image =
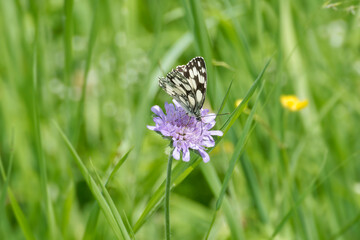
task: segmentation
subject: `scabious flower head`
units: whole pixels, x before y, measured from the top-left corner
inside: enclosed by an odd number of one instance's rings
[[[198,120],[194,117],[188,116],[186,112],[179,103],[173,100],[174,104],[165,103],[166,115],[160,107],[156,105],[151,108],[152,111],[155,115],[153,119],[156,125],[154,126],[147,126],[148,129],[156,131],[166,138],[170,139],[174,148],[173,157],[178,161],[182,152],[182,160],[188,162],[190,159],[190,154],[189,149],[197,151],[203,159],[204,163],[210,160],[208,153],[206,152],[206,148],[215,146],[215,142],[212,135],[221,136],[224,134],[218,130],[210,130],[215,124],[215,115],[210,115],[208,109],[201,109],[201,120]]]
[[[308,100],[305,100],[301,101],[294,95],[283,95],[280,97],[280,101],[283,107],[290,110],[291,111],[298,111],[304,108],[308,105]]]

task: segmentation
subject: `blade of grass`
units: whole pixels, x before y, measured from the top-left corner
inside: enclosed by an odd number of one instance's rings
[[[164,206],[165,218],[165,238],[166,240],[170,240],[171,238],[170,216],[170,203],[171,175],[172,170],[173,154],[173,149],[169,154],[168,162],[167,167],[167,173],[165,189],[165,202]]]
[[[64,201],[62,205],[61,220],[59,221],[60,223],[60,228],[63,235],[63,236],[67,236],[69,225],[69,223],[72,217],[73,209],[74,203],[75,205],[76,198],[75,193],[76,195],[76,190],[74,186],[74,183],[70,183],[67,188],[62,194]]]
[[[225,195],[224,202],[224,206],[223,208],[225,217],[228,225],[231,232],[231,239],[245,239],[242,227],[238,222],[241,217],[239,216],[239,212],[234,210],[234,206],[232,206]],[[202,164],[200,168],[208,184],[209,185],[214,196],[216,196],[221,189],[221,181],[217,174],[215,169],[213,165],[207,164]],[[216,219],[218,211],[214,211],[214,214],[206,235],[205,238],[206,240],[210,236],[210,232]]]
[[[207,63],[211,63],[212,57],[212,50],[206,24],[205,23],[205,19],[203,15],[201,3],[200,1],[196,1],[182,0],[183,8],[184,8],[189,29],[191,29],[194,36],[194,43],[195,43],[199,53],[204,57]],[[215,98],[216,94],[216,91],[213,66],[212,64],[207,64],[208,88],[208,94],[212,97],[208,98],[212,107],[214,105]]]
[[[133,230],[132,231],[132,227],[128,218],[124,210],[123,209],[123,213],[122,215],[124,219],[124,223],[126,228],[130,230],[129,231],[131,235],[132,239],[135,239],[135,234]]]
[[[73,137],[75,145],[77,145],[80,135],[81,130],[82,128],[84,111],[86,100],[86,90],[88,78],[88,75],[90,68],[92,57],[93,50],[96,42],[97,32],[99,19],[98,21],[98,14],[99,11],[98,6],[98,0],[95,0],[93,4],[93,10],[94,14],[91,27],[89,39],[87,49],[87,53],[85,69],[84,74],[84,81],[82,87],[81,96],[77,110],[77,115],[75,120],[74,118],[75,127],[72,129],[76,129],[74,132],[75,135]]]
[[[24,235],[27,240],[34,240],[36,239],[34,233],[31,231],[32,229],[29,224],[28,220],[26,218],[24,213],[21,209],[19,204],[14,195],[12,189],[8,185],[9,177],[11,172],[13,159],[14,150],[12,150],[10,157],[8,171],[8,175],[5,173],[3,164],[1,158],[0,159],[0,171],[4,182],[3,191],[7,190],[8,196],[13,212],[18,223]],[[3,197],[5,198],[5,192]],[[1,202],[2,204],[2,200],[1,198]]]
[[[333,235],[330,239],[336,239],[340,237],[351,228],[355,225],[358,224],[359,224],[360,220],[360,213],[358,213],[357,216],[356,216],[351,220],[344,225],[337,233]]]
[[[137,221],[134,225],[133,229],[135,234],[145,222],[161,205],[164,199],[165,185],[165,179],[160,186],[153,194],[143,212]],[[192,154],[191,159],[188,163],[180,162],[172,171],[172,180],[171,189],[179,184],[194,170],[197,165],[201,163],[200,159],[198,155]]]
[[[39,109],[42,105],[41,100],[41,96],[42,82],[38,75],[38,56],[40,41],[40,25],[39,20],[36,23],[36,31],[35,35],[33,51],[32,76],[32,93],[33,97],[32,108],[33,106],[32,112],[34,133],[37,159],[37,163],[39,167],[40,182],[42,194],[44,200],[46,212],[46,217],[48,222],[49,232],[49,237],[52,239],[57,239],[59,235],[59,231],[57,228],[54,212],[52,204],[47,187],[47,181],[46,163],[43,151],[43,146],[41,136],[41,132],[39,114]]]
[[[238,18],[231,18],[232,23],[234,27],[238,39],[238,43],[234,43],[238,46],[236,47],[241,47],[242,52],[239,52],[245,57],[245,61],[244,61],[247,65],[247,67],[254,78],[257,74],[257,72],[254,61],[251,54],[250,46],[247,40],[240,24],[241,20],[240,22]],[[224,4],[229,8],[227,9],[232,9],[233,7],[230,1],[228,0],[224,2],[226,3]]]
[[[246,153],[245,153],[240,156],[240,162],[242,166],[243,172],[246,179],[247,187],[259,215],[260,220],[264,223],[268,222],[268,218],[263,202],[260,192],[259,185],[250,161]]]
[[[219,210],[222,204],[223,200],[225,196],[225,190],[226,190],[230,180],[235,167],[236,161],[239,159],[240,155],[243,151],[250,129],[254,114],[256,110],[261,93],[264,85],[262,85],[252,110],[245,124],[245,126],[237,143],[235,147],[235,150],[230,161],[229,166],[227,171],[219,193],[215,208],[215,212]],[[208,232],[205,236],[209,236],[212,228],[210,226]]]
[[[64,56],[65,54],[64,62],[64,82],[66,87],[70,88],[71,71],[72,57],[72,43],[73,27],[72,29],[73,23],[73,0],[65,0],[64,7],[65,22],[64,41]],[[70,97],[69,95],[70,91],[67,91],[68,96],[67,94],[65,101],[66,101],[67,108],[67,112],[71,112],[70,109]],[[67,123],[66,125],[70,127],[71,115],[67,115]]]
[[[296,202],[295,202],[291,208],[284,216],[280,222],[276,227],[273,233],[270,238],[270,239],[274,239],[279,232],[280,232],[282,228],[290,217],[301,203],[303,202],[308,195],[310,193],[319,186],[333,173],[345,162],[341,163],[332,171],[326,176],[317,185],[315,184],[318,180],[320,176],[320,174],[324,168],[326,164],[327,156],[327,154],[325,154],[324,159],[321,165],[318,175],[314,177],[313,181],[309,184],[309,186],[305,191],[303,194],[302,193]]]
[[[129,232],[130,234],[131,239],[134,239],[134,234],[132,231],[132,229],[126,229],[125,225],[120,215],[118,210],[109,193],[104,185],[101,180],[100,177],[95,169],[94,165],[93,165],[92,161],[90,161],[96,178],[95,179],[98,185],[100,185],[101,189],[106,200],[108,205],[109,205],[110,209],[113,214],[118,225],[122,230],[122,232]]]
[[[11,188],[9,186],[8,188],[8,195],[11,205],[13,211],[17,221],[19,223],[20,227],[22,230],[26,239],[30,240],[34,240],[36,239],[32,231],[33,228],[31,228],[27,219],[24,213],[21,209],[19,204],[16,199]]]
[[[100,213],[100,208],[97,202],[95,202],[90,213],[90,215],[87,221],[87,223],[82,240],[88,240],[95,239],[96,235],[96,227],[98,222],[98,218]]]
[[[133,230],[135,234],[146,221],[158,208],[161,204],[164,199],[165,181],[159,187],[153,194],[143,212],[137,221],[134,225]],[[172,172],[172,188],[181,183],[196,167],[201,161],[198,155],[192,155],[190,161],[186,163],[182,162],[175,167]],[[227,128],[227,130],[222,137],[216,139],[216,146],[226,134],[236,119],[233,119],[239,117],[241,112],[246,106],[243,102],[248,102],[253,93],[260,83],[265,70],[271,61],[269,60],[247,93],[244,99],[234,112],[228,119],[226,123],[222,126]],[[210,148],[208,152],[209,152],[214,148]]]
[[[92,239],[95,234],[97,222],[99,216],[100,210],[99,206],[96,202],[93,208],[90,213],[86,226],[86,230],[84,233],[83,239]],[[105,187],[107,187],[108,183],[112,180],[116,173],[128,157],[131,151],[132,151],[132,147],[115,165],[115,166],[110,172],[105,183]],[[132,227],[128,227],[129,230]],[[129,223],[128,226],[130,226]]]
[[[248,102],[258,86],[260,84],[264,73],[271,61],[271,57],[267,62],[262,70],[254,82],[250,89],[245,96],[241,102],[237,107],[232,114],[224,124],[221,128],[222,130],[223,128],[224,135],[228,132],[231,127],[232,126],[243,111],[247,105]]]
[[[5,208],[6,204],[7,188],[8,190],[9,181],[13,163],[13,151],[14,153],[13,146],[13,141],[12,139],[11,148],[12,148],[8,167],[6,175],[4,167],[2,163],[1,152],[0,155],[0,167],[1,175],[6,179],[3,179],[4,183],[0,188],[0,208],[4,207],[4,209],[0,211],[0,219],[3,219],[0,223],[0,237],[2,238],[6,238],[6,234],[5,231],[6,227],[9,227],[8,221],[4,220],[6,219],[6,210]]]
[[[119,225],[116,218],[104,196],[102,194],[94,179],[91,176],[86,167],[79,156],[74,148],[57,123],[54,123],[65,143],[72,155],[77,165],[87,184],[94,197],[97,201],[109,224],[113,230],[115,235],[119,238],[131,239],[128,232]],[[121,218],[120,221],[121,223]]]
[[[297,227],[297,232],[298,236],[302,239],[315,239],[314,236],[310,236],[310,234],[309,230],[307,226],[307,222],[311,222],[312,221],[309,215],[305,221],[304,214],[303,206],[299,205],[295,208],[293,220]],[[293,183],[291,189],[291,194],[293,199],[293,203],[297,201],[299,196],[298,191],[298,187],[296,183],[294,181],[294,185]]]
[[[65,0],[64,7],[65,22],[64,47],[65,59],[64,57],[65,65],[65,72],[64,70],[65,84],[67,86],[69,86],[70,82],[70,77],[72,58],[72,38],[73,30],[72,32],[73,16],[72,18],[73,10],[73,0]]]
[[[92,236],[95,235],[96,228],[98,216],[100,211],[99,206],[96,202],[95,205],[91,211],[91,212],[86,225],[86,230],[84,233],[83,239],[92,239]],[[112,170],[110,172],[105,183],[105,187],[107,187],[108,183],[112,180],[116,173],[128,157],[131,151],[132,151],[132,147],[116,164]],[[132,227],[128,227],[129,230]]]
[[[225,97],[224,97],[222,102],[218,110],[216,115],[217,115],[222,112],[223,108],[225,107],[225,103],[227,102],[230,92],[230,90],[232,86],[233,80],[230,82],[230,84],[225,95]]]
[[[131,149],[127,151],[129,152],[126,152],[124,156],[119,160],[111,171],[109,175],[106,180],[105,186],[107,187],[108,183],[111,182],[115,175],[122,165],[126,160],[133,149],[132,147]]]

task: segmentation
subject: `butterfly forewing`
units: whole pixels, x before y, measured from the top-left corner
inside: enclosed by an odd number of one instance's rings
[[[193,101],[189,101],[189,96],[193,95],[192,94],[191,89],[190,90],[186,84],[184,84],[187,80],[182,74],[177,71],[174,71],[174,70],[167,74],[166,78],[160,78],[159,83],[159,84],[165,91],[167,93],[180,103],[183,107],[185,109],[193,109],[195,106]]]
[[[182,65],[178,66],[173,70],[167,74],[166,78],[160,78],[159,85],[171,96],[181,104],[183,108],[187,111],[189,115],[194,116],[198,119],[200,119],[201,115],[200,111],[204,103],[206,92],[207,78],[205,60],[201,57],[196,57],[191,60],[186,65]]]

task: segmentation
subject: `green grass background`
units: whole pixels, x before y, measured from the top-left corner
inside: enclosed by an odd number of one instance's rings
[[[171,194],[170,205],[172,239],[203,239],[210,227],[209,239],[360,239],[360,222],[360,5],[358,1],[282,0],[165,1],[67,0],[0,0],[0,239],[164,239],[163,185],[167,162],[166,148],[169,142],[147,129],[145,125],[153,125],[150,107],[156,104],[162,107],[171,100],[158,86],[158,78],[173,68],[199,55],[205,58],[208,71],[208,87],[205,107],[217,112],[232,81],[223,112],[233,112],[235,100],[245,96],[269,59],[270,63],[263,75],[262,82],[247,104],[253,115],[246,111],[236,120],[226,135],[210,154],[211,161],[205,164],[198,160],[190,164],[174,161],[176,185]],[[308,107],[298,112],[289,112],[281,107],[279,99],[282,94],[294,94],[309,101]],[[221,185],[229,168],[230,158],[237,161],[228,186],[223,203],[211,225]],[[217,130],[226,121],[226,116],[218,119]]]

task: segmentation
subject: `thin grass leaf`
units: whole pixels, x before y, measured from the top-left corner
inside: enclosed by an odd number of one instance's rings
[[[212,219],[209,226],[208,231],[207,231],[205,236],[204,238],[205,240],[209,239],[210,233],[211,233],[211,229],[213,228],[215,221],[217,217],[217,213],[219,212],[215,211],[214,211]]]
[[[131,239],[128,232],[123,230],[119,225],[116,218],[104,196],[102,195],[101,191],[94,180],[89,173],[86,167],[70,142],[58,125],[54,123],[65,143],[72,155],[74,159],[90,190],[97,201],[109,224],[113,230],[115,235],[119,238]]]
[[[21,209],[15,197],[11,188],[9,186],[8,188],[8,195],[11,205],[12,209],[17,220],[23,232],[26,239],[30,240],[34,240],[36,239],[32,231],[33,228],[30,227],[28,220],[27,220],[25,215]]]
[[[8,184],[9,179],[8,181],[10,175],[6,176],[1,158],[0,159],[0,167],[2,178],[4,182],[4,185],[2,191],[2,192],[4,199],[6,195],[5,192],[7,190],[8,199],[9,199],[13,212],[18,223],[24,235],[27,240],[34,240],[36,239],[34,234],[32,231],[33,228],[30,227],[29,223],[20,207],[20,206],[14,195],[12,190]],[[9,162],[8,173],[9,174],[11,173],[13,158],[13,151],[12,151]],[[3,203],[3,201],[1,198],[1,203]],[[3,206],[3,204],[0,205]]]
[[[73,0],[65,0],[64,5],[65,24],[64,39],[64,82],[66,87],[70,88],[71,71],[72,59],[72,52],[73,30]],[[70,93],[70,91],[67,91],[68,96],[65,97],[67,112],[71,112]],[[68,115],[67,116],[67,126],[71,126],[71,114],[70,114]],[[65,131],[68,132],[70,131]]]
[[[301,194],[299,198],[294,204],[291,208],[284,216],[278,225],[276,226],[274,231],[270,238],[270,239],[274,239],[276,236],[281,230],[290,217],[298,207],[308,195],[309,194],[321,184],[344,163],[339,164],[334,170],[329,173],[329,175],[325,176],[324,179],[317,184],[315,184],[318,180],[320,176],[320,174],[324,168],[326,164],[327,156],[327,154],[325,154],[324,159],[322,163],[318,174],[311,182],[308,187],[303,194]]]
[[[62,194],[64,200],[62,210],[60,227],[59,227],[64,236],[67,234],[69,226],[69,224],[72,219],[73,208],[76,200],[76,190],[73,183],[71,182],[64,192]]]
[[[258,181],[257,179],[251,163],[246,153],[245,153],[240,156],[240,161],[246,180],[246,182],[248,186],[249,192],[259,215],[260,220],[265,223],[268,222],[268,218],[263,201],[263,199],[261,196]]]
[[[94,166],[93,165],[92,161],[90,161],[93,168],[93,172],[95,173],[95,180],[96,180],[98,185],[100,185],[101,189],[106,200],[108,205],[109,205],[111,212],[112,212],[119,227],[121,228],[122,232],[129,232],[131,239],[134,239],[134,234],[132,231],[132,229],[126,229],[125,225],[120,215],[118,210],[109,193],[106,188],[102,182],[100,177],[96,171]]]
[[[95,233],[97,222],[99,215],[99,206],[96,202],[92,209],[86,225],[86,230],[84,233],[83,239],[93,239],[93,236]],[[132,147],[116,164],[114,168],[109,173],[107,179],[106,177],[105,187],[107,187],[108,183],[111,182],[111,181],[116,174],[119,169],[128,157],[131,151],[132,151]],[[132,229],[129,223],[128,224],[128,219],[126,218],[127,229]]]
[[[226,221],[230,230],[231,235],[231,239],[245,239],[242,227],[239,223],[239,219],[241,219],[240,212],[234,210],[234,206],[232,206],[226,196],[225,196],[223,205],[223,209]],[[221,189],[221,181],[217,174],[215,169],[213,165],[206,165],[202,164],[200,168],[208,184],[209,185],[214,196],[216,196]],[[209,237],[212,228],[217,216],[218,211],[214,211],[213,219],[212,220],[205,236]]]
[[[222,130],[223,128],[224,135],[228,132],[231,127],[235,122],[238,118],[245,108],[251,97],[261,82],[262,78],[264,73],[271,61],[271,59],[269,59],[260,73],[252,85],[250,89],[245,96],[241,102],[237,107],[232,114],[227,120],[221,128]]]
[[[86,100],[86,90],[88,78],[88,74],[90,69],[92,59],[92,55],[93,51],[96,41],[98,28],[98,24],[99,20],[98,17],[99,13],[98,4],[98,0],[95,0],[93,4],[93,9],[94,15],[92,21],[91,29],[87,48],[87,54],[85,66],[84,77],[84,81],[82,85],[81,96],[77,110],[77,112],[76,119],[74,119],[76,124],[74,128],[75,129],[74,134],[74,142],[77,144],[78,141],[80,136],[80,132],[82,128],[84,111]]]
[[[124,223],[126,228],[130,233],[131,238],[134,239],[135,239],[135,234],[133,230],[132,231],[132,227],[128,218],[124,210],[123,211],[122,218],[124,219]]]
[[[203,56],[207,63],[211,63],[212,57],[212,49],[210,43],[209,35],[207,31],[207,27],[205,23],[205,19],[203,16],[203,12],[202,7],[200,1],[195,1],[183,0],[183,7],[185,11],[187,21],[189,29],[191,29],[194,37],[194,43],[195,43],[199,53]],[[213,76],[215,76],[213,66],[212,64],[207,64],[207,75],[209,80],[208,83],[208,90],[209,100],[212,107],[214,104],[216,93],[215,80]]]
[[[87,223],[82,240],[88,240],[95,239],[96,235],[96,227],[98,222],[98,218],[100,213],[100,208],[97,202],[95,202],[90,213],[90,215],[87,221]]]
[[[359,224],[360,220],[360,213],[358,213],[357,216],[356,216],[351,220],[344,225],[341,229],[330,238],[332,240],[332,239],[336,239],[340,237],[355,225],[358,224]]]
[[[72,57],[72,39],[73,31],[72,27],[73,23],[73,0],[65,0],[64,7],[65,23],[64,46],[65,59],[64,57],[65,65],[65,72],[64,70],[65,84],[67,86],[69,86],[70,80],[71,69]]]
[[[256,66],[252,56],[250,46],[248,41],[246,38],[246,33],[245,35],[242,29],[244,28],[240,25],[240,22],[238,18],[231,18],[234,30],[235,30],[237,38],[236,47],[240,47],[239,54],[245,57],[245,61],[244,61],[252,76],[254,78],[257,74]],[[224,2],[228,9],[232,9],[233,8],[232,3],[228,0]]]
[[[225,196],[225,190],[226,190],[234,169],[235,167],[236,162],[242,152],[247,138],[249,133],[250,128],[256,108],[257,107],[262,88],[261,88],[253,108],[246,122],[245,126],[237,144],[236,144],[234,153],[230,161],[229,166],[222,185],[220,191],[218,198],[216,203],[215,212],[219,210]],[[205,235],[209,236],[212,228],[210,226],[208,231],[210,231]],[[241,238],[238,236],[236,236],[236,240],[237,239]],[[233,224],[233,221],[229,222]]]
[[[58,239],[59,233],[56,222],[52,203],[49,194],[47,187],[48,179],[47,181],[46,163],[43,150],[43,145],[41,135],[40,123],[39,116],[39,107],[42,106],[41,100],[41,96],[42,82],[38,75],[38,54],[40,42],[39,24],[37,21],[33,52],[32,77],[32,94],[33,100],[32,104],[33,106],[32,111],[34,134],[36,150],[36,159],[39,167],[40,183],[43,198],[45,203],[46,215],[48,221],[48,225],[49,233],[51,239]]]
[[[110,182],[111,182],[115,175],[122,165],[126,160],[133,149],[132,147],[131,149],[127,151],[129,152],[126,152],[124,156],[119,160],[111,171],[105,183],[106,188],[108,184]]]
[[[230,161],[228,169],[223,182],[222,186],[216,205],[216,210],[219,210],[220,207],[226,190],[234,169],[235,167],[236,162],[239,158],[241,153],[242,153],[251,125],[258,103],[260,96],[260,95],[262,88],[261,88],[259,92],[258,96],[249,116],[246,122],[243,130],[234,150],[235,150]],[[237,108],[237,111],[241,110],[241,105],[245,100],[240,104]],[[265,69],[269,62],[268,62],[260,75],[261,76],[262,76]],[[229,127],[234,122],[233,118],[230,122]],[[233,116],[237,116],[239,112],[236,112],[235,112]],[[249,98],[247,98],[247,103],[249,100]],[[254,84],[258,83],[257,82],[256,80]],[[250,92],[253,87],[252,87],[249,92]],[[262,78],[257,78],[260,79]]]
[[[92,236],[96,228],[98,216],[99,216],[99,205],[96,204],[93,208],[91,212],[86,226],[86,230],[84,233],[83,239],[92,239]],[[108,175],[105,185],[106,187],[108,184],[112,179],[115,175],[118,170],[122,165],[125,161],[132,150],[131,148],[116,164],[115,166]],[[127,221],[127,229],[131,229],[131,228],[128,222]],[[128,221],[127,218],[125,219]]]
[[[293,219],[297,226],[299,236],[303,239],[314,239],[314,236],[311,237],[304,218],[304,214],[303,207],[300,205],[298,205],[294,212],[294,216],[295,215]],[[297,200],[299,196],[297,187],[295,181],[291,188],[291,193],[292,197],[294,200],[295,201]],[[308,217],[307,221],[311,221],[310,217]]]
[[[233,81],[233,79],[230,83],[224,98],[223,99],[223,100],[218,110],[216,115],[217,115],[222,112],[223,108],[224,108],[229,96],[231,87],[232,87]]]
[[[0,219],[3,219],[0,223],[0,238],[6,238],[5,229],[10,227],[9,226],[8,221],[4,219],[6,219],[6,199],[9,182],[13,163],[13,141],[11,141],[12,150],[11,153],[8,168],[6,173],[2,162],[1,153],[0,154],[0,170],[4,183],[1,185],[0,190],[0,208],[3,208],[3,210],[0,210]]]
[[[140,228],[146,221],[161,205],[164,199],[165,185],[165,179],[160,186],[153,194],[143,212],[139,218],[134,225],[133,229],[135,234]],[[197,165],[201,163],[200,157],[196,154],[192,154],[190,161],[186,163],[180,161],[172,171],[172,180],[171,189],[179,184],[194,170]]]

